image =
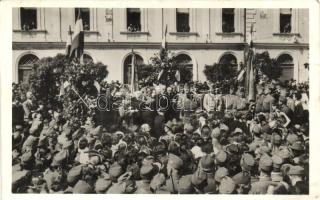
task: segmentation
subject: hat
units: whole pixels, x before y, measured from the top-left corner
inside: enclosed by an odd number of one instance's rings
[[[260,159],[259,164],[259,169],[263,170],[264,171],[271,171],[272,169],[272,159],[267,154],[263,154]]]
[[[107,178],[98,178],[95,184],[95,189],[94,189],[96,193],[100,193],[101,194],[106,192],[112,184],[112,182],[109,178],[111,177]]]
[[[227,146],[226,147],[226,151],[227,153],[232,155],[233,154],[237,154],[239,151],[239,149],[237,145],[235,144],[231,144]]]
[[[290,145],[288,146],[292,149],[295,150],[300,151],[304,150],[304,147],[301,141],[296,141]]]
[[[158,190],[161,186],[165,184],[166,180],[166,179],[163,173],[159,173],[155,175],[152,179],[150,183],[150,188],[154,191]]]
[[[217,127],[213,129],[211,135],[212,138],[218,138],[220,136],[221,132],[219,127]]]
[[[205,156],[201,158],[200,163],[201,167],[204,172],[212,172],[214,169],[214,160],[213,156],[209,155],[205,155]]]
[[[144,164],[146,165],[142,165],[140,169],[140,175],[142,179],[149,179],[151,180],[155,171],[155,169],[153,165],[151,164]]]
[[[226,162],[227,158],[227,154],[224,150],[220,150],[216,155],[215,159],[217,164],[222,164]]]
[[[268,124],[264,125],[261,129],[262,134],[263,133],[270,134],[271,133],[271,129],[269,125]]]
[[[261,127],[257,124],[253,126],[252,131],[254,134],[261,134]]]
[[[52,161],[51,166],[55,167],[56,166],[60,166],[67,157],[67,151],[63,150],[55,154]]]
[[[114,180],[118,178],[123,172],[123,170],[121,166],[116,162],[112,164],[109,169],[109,174],[112,180]]]
[[[240,161],[240,164],[245,170],[250,171],[251,171],[251,170],[255,163],[255,161],[252,155],[247,153],[244,153]]]
[[[282,138],[279,134],[274,134],[273,136],[273,140],[274,144],[278,144],[277,145],[281,144]]]
[[[87,194],[92,192],[92,189],[90,185],[86,182],[82,180],[79,180],[75,186],[74,185],[73,192],[75,194],[77,193],[82,194]]]
[[[230,177],[226,176],[227,177],[222,178],[221,183],[220,181],[219,192],[221,194],[232,194],[234,192],[235,188],[235,183]]]
[[[217,182],[221,182],[221,179],[224,177],[229,175],[229,172],[227,168],[223,167],[220,167],[216,170],[214,178]]]
[[[294,134],[289,134],[286,139],[287,139],[287,141],[289,144],[290,145],[299,140],[298,135]]]
[[[178,193],[181,194],[192,194],[192,193],[194,189],[191,181],[191,176],[189,175],[185,175],[187,176],[182,176],[179,181],[178,189]]]
[[[67,181],[69,185],[74,186],[80,178],[82,171],[82,165],[77,165],[79,166],[76,166],[70,169],[67,176]]]
[[[183,165],[183,160],[179,157],[175,155],[170,153],[168,156],[168,164],[166,165],[170,165],[172,168],[176,169],[180,169]]]
[[[228,132],[230,130],[228,126],[224,124],[220,124],[220,126],[219,127],[221,131],[225,131]]]
[[[283,163],[283,158],[282,158],[279,156],[275,154],[275,155],[272,156],[273,166],[274,169],[280,169],[280,168]]]
[[[165,122],[165,126],[171,130],[172,130],[173,127],[173,123],[170,121],[169,120],[166,124]]]
[[[26,165],[30,163],[33,159],[34,158],[31,150],[27,150],[29,151],[24,152],[21,157],[21,163],[22,165]]]
[[[277,155],[282,158],[285,163],[291,156],[290,151],[286,148],[282,148],[278,153]]]
[[[235,129],[231,135],[236,135],[238,133],[243,133],[242,129],[238,128],[235,128]]]
[[[155,161],[154,157],[152,156],[148,156],[144,158],[142,162],[143,165],[150,165],[154,163]]]
[[[288,174],[291,175],[304,175],[305,173],[304,168],[300,166],[294,166],[290,167]]]
[[[242,171],[243,172],[240,172],[232,177],[232,178],[236,185],[237,184],[246,184],[244,185],[250,184],[251,180],[251,178],[250,173]]]
[[[27,184],[26,182],[31,176],[31,172],[26,170],[21,170],[23,171],[12,171],[12,189],[14,193],[18,188],[19,187]]]

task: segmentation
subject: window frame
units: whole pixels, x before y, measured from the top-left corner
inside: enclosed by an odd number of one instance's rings
[[[176,21],[175,26],[176,24],[175,29],[177,33],[190,33],[191,31],[191,12],[190,8],[184,8],[189,10],[186,12],[182,12],[180,11],[179,13],[179,8],[176,8],[175,11],[175,23]],[[187,30],[185,31],[181,30],[180,32],[180,28],[181,28],[183,27],[179,27],[178,19],[180,14],[180,19],[182,16],[182,15],[187,15],[188,21],[187,20],[188,27],[186,27]],[[187,16],[184,16],[185,17]]]
[[[236,32],[235,21],[236,16],[236,12],[235,8],[226,8],[222,8],[221,13],[222,11],[221,16],[221,27],[222,33],[234,33]],[[229,31],[224,31],[223,23],[224,21],[224,17],[227,17],[224,15],[229,15],[229,16],[233,15],[233,19],[232,23],[233,21],[232,28],[230,28],[234,30]],[[224,13],[224,12],[226,9],[230,9],[230,10],[232,9],[233,13],[231,14]]]
[[[91,8],[75,8],[74,11],[74,22],[75,24],[77,19],[78,13],[77,14],[78,10],[79,9],[80,9],[82,21],[83,21],[83,30],[86,31],[92,31],[93,26],[92,22],[93,22],[91,18]],[[82,15],[83,11],[81,11],[85,9],[87,9],[88,15],[87,13],[88,17],[88,20],[84,20],[83,16]],[[86,21],[90,22],[89,23],[89,25],[88,29],[86,29],[84,23]]]
[[[20,7],[19,10],[19,29],[23,31],[32,31],[39,30],[40,26],[39,28],[40,23],[39,14],[39,9],[34,7]],[[25,10],[32,10],[36,12],[35,15],[36,15],[35,18],[35,22],[36,24],[35,23],[36,28],[32,29],[24,29],[23,27],[22,16],[23,18],[22,14],[22,10],[24,9]]]
[[[136,32],[142,32],[142,9],[140,8],[126,8],[125,11],[126,15],[125,22],[126,20],[125,26],[126,24],[126,30],[129,32],[135,33]],[[131,28],[129,23],[130,23],[128,19],[129,19],[129,14],[133,14],[134,13],[139,13],[139,18],[138,27],[139,28],[135,29],[137,27],[132,27]],[[130,12],[130,10],[134,10],[132,9],[139,9],[139,12]],[[135,26],[134,23],[133,26]],[[128,28],[130,27],[130,29]]]

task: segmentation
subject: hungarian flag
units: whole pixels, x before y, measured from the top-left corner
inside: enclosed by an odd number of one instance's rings
[[[74,29],[74,35],[72,41],[70,53],[70,57],[71,59],[75,57],[79,59],[82,57],[84,46],[84,39],[83,24],[81,16],[81,13],[79,9],[77,20]]]
[[[66,51],[65,53],[67,58],[71,57],[70,56],[70,53],[71,49],[72,39],[71,26],[69,26],[69,28],[66,44]]]
[[[180,75],[180,71],[178,70],[180,69],[176,70],[175,77],[178,83],[179,81],[180,83],[181,78]]]
[[[163,48],[161,49],[166,49],[166,41],[167,29],[167,25],[166,25],[164,34],[161,46]]]

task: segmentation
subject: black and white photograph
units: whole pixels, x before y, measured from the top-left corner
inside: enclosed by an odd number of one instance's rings
[[[12,46],[6,49],[12,51],[12,72],[11,99],[12,123],[10,132],[2,133],[10,136],[12,145],[11,154],[11,169],[6,173],[12,173],[11,188],[11,194],[136,194],[225,194],[309,195],[309,8],[234,8],[230,7],[210,8],[185,7],[155,8],[129,6],[124,8],[100,7],[12,7]]]

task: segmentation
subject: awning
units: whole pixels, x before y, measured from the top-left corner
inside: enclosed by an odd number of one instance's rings
[[[189,13],[189,8],[177,8],[177,12],[182,13]]]
[[[131,13],[140,13],[140,8],[127,8],[127,11]]]
[[[292,8],[281,8],[280,10],[280,14],[284,14],[288,15],[292,13]]]

